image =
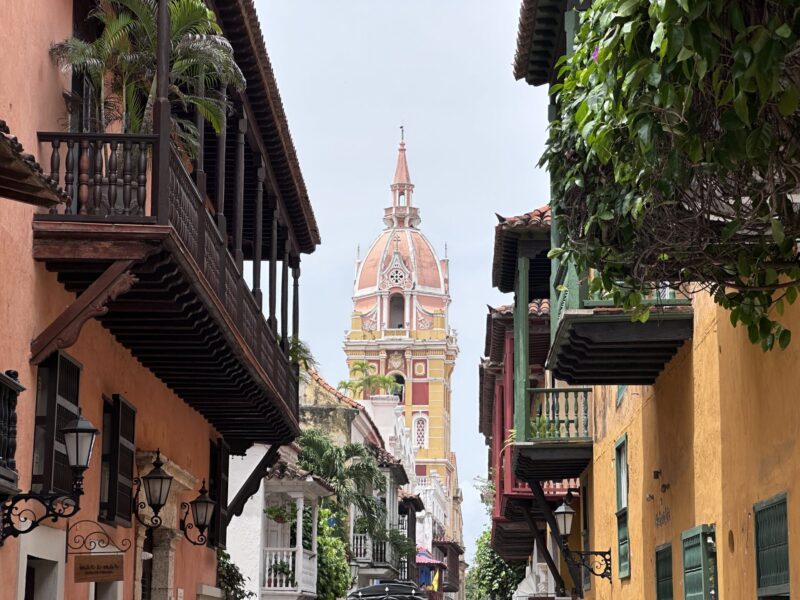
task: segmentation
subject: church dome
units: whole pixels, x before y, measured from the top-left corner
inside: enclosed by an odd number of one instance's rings
[[[385,228],[372,243],[363,259],[357,262],[354,290],[354,309],[363,314],[370,314],[379,309],[376,299],[381,296],[414,295],[413,310],[406,311],[405,323],[428,323],[436,312],[445,311],[449,303],[448,274],[448,261],[439,259],[431,243],[418,228],[421,221],[418,208],[413,205],[414,186],[411,182],[406,155],[405,143],[401,140],[394,178],[391,186],[392,204],[383,210]]]

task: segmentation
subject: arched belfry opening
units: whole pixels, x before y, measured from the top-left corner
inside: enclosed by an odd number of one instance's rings
[[[389,319],[388,328],[393,329],[405,329],[405,300],[403,294],[392,294],[389,299]]]
[[[404,391],[405,381],[404,377],[400,374],[393,374],[392,376],[397,384],[393,392],[393,393],[399,397],[400,403],[404,403]]]

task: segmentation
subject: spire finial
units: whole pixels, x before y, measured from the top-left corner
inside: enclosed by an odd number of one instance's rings
[[[404,126],[402,125],[400,126],[401,138],[401,143],[404,143]]]

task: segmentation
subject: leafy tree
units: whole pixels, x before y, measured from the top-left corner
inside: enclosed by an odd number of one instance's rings
[[[505,561],[491,549],[490,542],[491,535],[490,531],[486,529],[477,540],[477,548],[473,562],[466,574],[466,580],[467,600],[511,600],[514,592],[524,576],[524,564],[510,564]]]
[[[87,76],[93,85],[99,113],[97,120],[101,130],[114,120],[120,120],[123,132],[148,133],[153,131],[153,109],[156,94],[157,14],[158,0],[100,0],[90,16],[101,24],[102,32],[96,41],[90,42],[73,37],[53,45],[49,53],[60,67]],[[213,12],[208,9],[203,0],[169,0],[170,26],[169,99],[173,107],[173,140],[192,156],[196,152],[198,132],[192,121],[181,116],[191,108],[197,110],[219,133],[228,107],[227,97],[219,91],[222,85],[244,90],[245,79],[234,58],[233,49],[216,22]],[[119,103],[119,112],[108,114],[107,108]]]
[[[644,321],[648,318],[653,290],[665,285],[683,291],[707,290],[719,305],[729,310],[731,323],[746,326],[750,340],[766,350],[789,345],[792,334],[779,322],[786,305],[794,302],[800,290],[800,209],[795,199],[800,183],[800,19],[796,0],[596,0],[581,18],[572,55],[556,64],[560,81],[550,89],[560,104],[560,115],[552,124],[544,158],[553,178],[553,212],[560,243],[550,254],[576,266],[579,272],[596,269],[589,291],[606,295]]]
[[[383,391],[394,393],[398,388],[398,384],[392,376],[377,373],[374,365],[367,361],[360,360],[352,363],[350,367],[350,375],[351,379],[342,381],[337,386],[340,391],[346,391],[355,397],[360,396],[367,397]]]
[[[317,597],[321,600],[335,600],[346,595],[352,583],[348,561],[346,546],[328,520],[335,519],[334,514],[330,509],[321,509],[319,513],[317,561]]]
[[[300,450],[298,457],[298,466],[326,480],[334,489],[334,497],[323,499],[325,505],[333,504],[334,511],[339,515],[347,515],[351,505],[355,506],[368,533],[377,534],[385,529],[386,517],[386,507],[373,495],[373,491],[383,491],[385,487],[385,478],[371,450],[365,445],[358,443],[348,443],[342,446],[336,446],[327,435],[317,429],[310,429],[302,432],[297,440]],[[348,542],[346,533],[340,527],[340,535],[343,541]],[[343,524],[344,519],[338,521]]]
[[[236,564],[232,562],[231,558],[226,551],[222,549],[217,549],[217,582],[219,587],[222,591],[226,600],[247,600],[256,596],[256,594],[246,589],[246,580]]]

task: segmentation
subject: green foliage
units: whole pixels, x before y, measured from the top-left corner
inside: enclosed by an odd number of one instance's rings
[[[352,583],[347,557],[347,551],[345,543],[341,540],[334,527],[329,524],[329,519],[336,518],[335,513],[328,509],[321,509],[319,513],[317,566],[318,570],[317,579],[317,596],[319,600],[336,600],[345,596]]]
[[[494,478],[495,476],[493,470],[490,469],[486,478],[482,477],[476,477],[474,483],[475,489],[479,492],[481,501],[488,515],[493,514],[496,497],[496,486]]]
[[[555,422],[550,420],[544,415],[539,415],[541,416],[531,418],[530,425],[531,437],[538,439],[552,438],[557,437],[557,431]]]
[[[556,65],[561,81],[551,89],[560,104],[560,117],[552,123],[543,163],[547,163],[553,179],[553,208],[561,246],[552,250],[550,256],[575,263],[579,271],[599,270],[590,291],[603,293],[634,312],[634,319],[648,319],[647,294],[658,286],[709,291],[717,303],[730,311],[731,323],[746,326],[750,340],[766,349],[789,344],[792,335],[777,321],[787,304],[795,301],[800,283],[800,264],[795,240],[800,236],[800,209],[791,197],[800,187],[800,43],[800,4],[795,0],[597,0],[582,16],[572,56]]]
[[[286,503],[284,504],[280,504],[270,505],[265,508],[264,511],[268,518],[278,523],[294,522],[296,519],[296,515],[297,511],[296,506],[290,503]]]
[[[483,532],[477,541],[477,547],[474,559],[466,575],[467,600],[511,600],[514,592],[524,576],[524,564],[510,564],[505,561],[491,549],[490,542],[491,535],[489,530]]]
[[[377,373],[374,365],[366,361],[354,361],[350,367],[350,373],[351,379],[340,382],[337,387],[340,391],[348,392],[355,397],[362,394],[366,397],[385,391],[391,394],[398,390],[399,386],[393,377],[389,375],[382,375]]]
[[[326,504],[333,504],[338,514],[347,514],[350,506],[354,505],[363,521],[366,532],[374,534],[383,530],[386,522],[386,507],[373,495],[373,491],[383,491],[385,487],[385,478],[371,450],[365,445],[358,443],[348,443],[342,446],[337,446],[320,430],[310,429],[305,431],[296,439],[301,451],[298,456],[298,465],[303,469],[323,478],[333,487],[335,493],[332,499],[325,499]],[[348,542],[346,533],[342,532],[342,540]]]
[[[248,591],[245,587],[246,583],[246,579],[241,573],[239,569],[231,560],[230,556],[222,549],[217,549],[217,584],[224,594],[225,600],[246,600],[257,596],[252,591]]]
[[[156,90],[157,0],[108,0],[99,2],[89,17],[101,23],[102,32],[97,40],[90,42],[73,37],[53,45],[49,53],[60,67],[87,76],[96,94],[94,102],[99,108],[93,126],[101,131],[111,122],[120,121],[122,133],[148,133],[153,131],[153,111]],[[219,28],[212,11],[207,8],[203,0],[169,0],[168,6],[171,20],[168,100],[172,103],[173,140],[191,156],[196,153],[198,133],[192,121],[178,115],[194,108],[219,132],[229,105],[227,99],[219,90],[222,85],[244,90],[245,79],[235,61],[232,47]]]
[[[304,372],[317,369],[318,364],[308,344],[293,335],[290,339],[289,350],[289,356],[291,361],[295,364],[299,365]]]

